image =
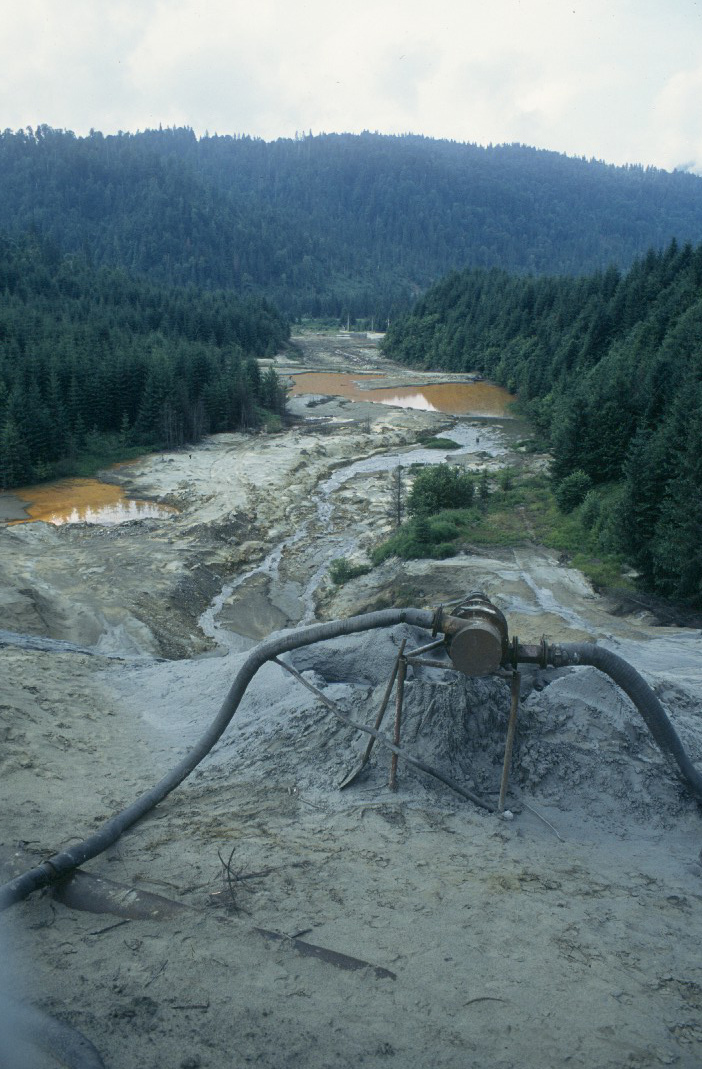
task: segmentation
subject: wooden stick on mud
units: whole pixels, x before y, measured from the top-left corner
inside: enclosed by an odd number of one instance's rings
[[[402,654],[398,659],[397,683],[396,698],[396,709],[394,725],[394,736],[393,741],[397,748],[400,744],[402,711],[403,705],[404,687],[407,665],[407,660]],[[397,773],[398,753],[392,752],[389,782],[389,788],[394,791],[397,790]]]

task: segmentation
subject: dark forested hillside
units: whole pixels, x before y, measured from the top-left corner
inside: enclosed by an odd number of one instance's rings
[[[230,293],[161,287],[115,268],[93,268],[80,256],[62,256],[51,243],[32,236],[16,240],[0,238],[0,488],[5,488],[52,474],[87,450],[98,453],[130,446],[176,445],[200,438],[204,433],[255,426],[261,420],[261,408],[280,413],[285,397],[272,370],[262,375],[255,357],[273,353],[288,337],[287,324],[264,299],[240,300]]]
[[[97,265],[120,265],[167,284],[233,288],[264,294],[289,314],[375,317],[378,323],[453,268],[498,266],[516,272],[583,274],[614,263],[625,268],[649,247],[663,247],[672,239],[702,241],[702,178],[635,167],[621,168],[515,145],[486,148],[413,136],[319,135],[269,143],[247,137],[196,137],[190,129],[171,129],[105,137],[98,132],[84,138],[42,126],[35,131],[0,134],[0,230],[18,233],[33,225],[67,251],[83,251]]]
[[[450,276],[423,297],[411,315],[393,325],[384,343],[389,356],[425,366],[482,371],[518,393],[521,405],[549,440],[555,457],[553,471],[557,494],[567,509],[579,504],[588,525],[599,528],[603,547],[621,550],[636,565],[649,589],[702,606],[702,247],[672,243],[664,251],[647,253],[622,276],[614,269],[581,278],[513,276],[503,272],[472,270]]]

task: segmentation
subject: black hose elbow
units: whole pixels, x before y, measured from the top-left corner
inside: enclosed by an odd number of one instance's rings
[[[69,1069],[105,1069],[104,1061],[94,1045],[81,1033],[65,1022],[48,1015],[37,1007],[16,1001],[4,993],[0,993],[0,1018],[2,1025],[0,1036],[0,1064],[6,1069],[18,1069],[29,1064],[28,1057],[34,1065],[42,1051],[50,1055],[53,1064],[54,1058]]]
[[[686,752],[680,739],[657,696],[636,669],[616,654],[598,645],[590,643],[567,643],[548,647],[547,662],[555,667],[585,665],[594,667],[606,674],[625,692],[635,705],[660,749],[675,762],[680,774],[698,799],[702,802],[702,776]]]

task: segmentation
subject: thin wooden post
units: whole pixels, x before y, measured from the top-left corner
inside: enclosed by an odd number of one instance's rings
[[[504,804],[507,790],[508,780],[517,721],[518,705],[520,693],[521,675],[516,669],[512,674],[511,693],[511,702],[506,741],[503,769],[497,810],[498,814],[504,813]]]
[[[407,639],[403,639],[388,682],[374,726],[375,732],[380,729],[395,682],[400,662]],[[375,740],[375,736],[371,736],[368,742],[359,764],[339,785],[340,791],[346,788],[354,782],[368,763]]]
[[[395,746],[400,746],[402,713],[404,689],[404,685],[407,665],[406,659],[403,654],[399,659],[397,678],[396,701],[396,709],[394,727],[394,736],[393,740]],[[397,753],[393,752],[391,762],[389,781],[389,788],[393,791],[397,789],[397,769],[398,757]]]

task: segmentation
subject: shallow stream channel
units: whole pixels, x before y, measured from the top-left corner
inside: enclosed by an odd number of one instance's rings
[[[458,420],[447,433],[459,447],[445,449],[413,447],[376,454],[340,467],[320,482],[309,501],[308,516],[294,531],[275,545],[262,562],[227,584],[199,620],[204,633],[227,649],[241,649],[253,644],[270,625],[304,625],[314,622],[316,615],[316,593],[333,560],[352,557],[368,537],[368,518],[379,511],[392,512],[393,474],[401,479],[405,469],[448,461],[462,465],[472,458],[493,463],[508,452],[503,419],[492,421]]]
[[[6,643],[66,649],[66,643],[113,657],[178,659],[247,649],[274,631],[392,604],[396,593],[419,608],[445,603],[475,589],[483,590],[506,613],[511,633],[525,642],[586,640],[604,642],[641,668],[702,695],[702,653],[699,630],[660,626],[645,612],[622,611],[594,591],[579,572],[527,536],[516,546],[477,547],[446,560],[388,561],[337,589],[330,579],[330,565],[336,559],[367,565],[372,550],[395,529],[398,478],[406,497],[414,466],[446,461],[493,478],[501,467],[527,461],[514,447],[530,430],[508,412],[509,394],[474,378],[404,369],[384,361],[375,344],[364,337],[309,336],[274,361],[278,375],[291,386],[288,405],[296,423],[282,434],[219,434],[188,451],[149,456],[110,473],[108,484],[96,482],[98,488],[153,505],[155,516],[142,512],[122,523],[74,521],[68,489],[68,523],[34,522],[0,526],[0,602]],[[459,447],[432,449],[423,444],[434,436],[451,438]],[[34,487],[21,496],[38,501],[41,489]]]
[[[330,562],[341,558],[363,562],[372,547],[393,530],[392,500],[398,469],[402,480],[408,480],[412,467],[445,461],[491,474],[517,460],[516,443],[529,435],[529,427],[508,414],[509,395],[488,383],[424,383],[416,381],[384,388],[372,364],[361,374],[294,375],[290,404],[296,412],[313,423],[331,411],[330,420],[367,418],[369,401],[422,412],[435,411],[452,420],[435,433],[458,443],[458,448],[445,450],[412,445],[380,452],[339,466],[316,484],[299,519],[258,563],[225,585],[199,620],[201,628],[223,651],[247,649],[275,629],[309,624],[319,617],[321,590],[328,589]],[[659,626],[645,611],[623,614],[605,598],[599,597],[580,573],[559,561],[556,554],[526,541],[522,546],[497,548],[444,561],[393,562],[348,585],[327,600],[324,616],[339,616],[367,608],[374,586],[397,583],[399,574],[423,590],[429,603],[480,588],[494,598],[508,617],[511,635],[517,631],[524,641],[538,641],[545,633],[551,641],[598,641],[621,654],[643,671],[654,670],[658,678],[702,698],[702,643],[697,629]],[[334,391],[334,396],[302,392],[313,385]],[[472,388],[476,390],[474,412],[469,401]]]

